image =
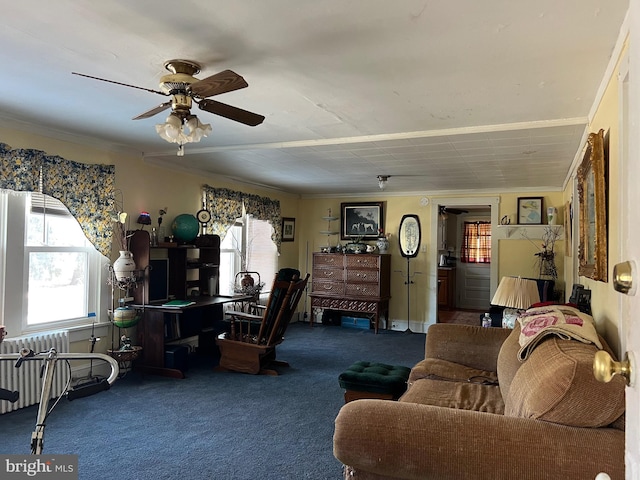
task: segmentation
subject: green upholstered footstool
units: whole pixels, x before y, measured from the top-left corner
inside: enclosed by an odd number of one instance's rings
[[[341,387],[345,389],[344,397],[346,403],[358,399],[368,398],[369,399],[376,399],[397,400],[406,390],[408,377],[409,379],[410,368],[402,366],[396,366],[380,363],[376,363],[360,361],[353,364],[345,371],[339,375],[339,383]]]

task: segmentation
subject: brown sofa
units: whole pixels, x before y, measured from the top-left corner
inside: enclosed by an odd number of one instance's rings
[[[334,454],[345,466],[345,479],[505,479],[532,480],[549,479],[576,480],[593,479],[603,470],[613,479],[624,479],[624,429],[625,381],[617,375],[609,384],[597,382],[592,374],[592,363],[597,346],[551,336],[539,343],[524,362],[517,360],[519,327],[513,330],[437,323],[427,330],[425,359],[412,368],[406,393],[397,401],[363,399],[350,402],[342,407],[335,421]],[[602,338],[605,350],[613,354]]]

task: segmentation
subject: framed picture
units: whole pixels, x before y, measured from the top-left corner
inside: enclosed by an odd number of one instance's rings
[[[543,214],[543,197],[518,197],[517,204],[518,224],[542,224]]]
[[[294,241],[295,237],[295,218],[283,217],[282,220],[282,241],[285,242]]]
[[[584,157],[577,171],[579,206],[579,246],[578,253],[579,263],[578,274],[598,281],[607,282],[607,271],[608,267],[607,248],[608,237],[607,224],[608,218],[607,205],[607,164],[604,131],[600,129],[599,133],[590,133]]]
[[[359,241],[357,240],[375,239],[379,237],[379,232],[384,230],[383,202],[360,202],[356,203],[341,203],[341,239]]]

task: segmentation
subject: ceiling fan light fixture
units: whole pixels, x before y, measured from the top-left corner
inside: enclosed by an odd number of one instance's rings
[[[202,138],[207,136],[212,130],[211,124],[202,124],[196,115],[190,115],[187,119],[185,124],[189,132],[186,136],[188,142],[194,143],[198,143]]]
[[[379,175],[377,176],[379,188],[383,191],[386,187],[388,180],[389,176],[387,175]]]
[[[146,91],[164,96],[171,96],[171,101],[166,101],[143,113],[134,117],[133,120],[145,119],[171,108],[171,113],[166,119],[164,124],[157,124],[155,128],[159,136],[168,142],[183,145],[187,143],[197,143],[212,130],[210,124],[202,124],[195,115],[191,115],[190,111],[193,102],[197,103],[200,109],[249,126],[257,126],[265,120],[264,116],[206,98],[212,96],[234,91],[248,87],[247,83],[242,76],[230,70],[225,70],[202,79],[194,77],[203,68],[198,62],[181,59],[172,59],[164,63],[165,68],[171,73],[160,78],[160,90],[146,88],[75,72],[73,74],[88,78]]]
[[[197,143],[210,132],[212,131],[210,124],[202,124],[196,115],[189,115],[184,118],[173,112],[166,118],[165,123],[155,125],[156,131],[161,138],[170,143],[177,143],[179,146],[177,156],[184,156],[184,149],[183,145],[187,143]]]
[[[182,132],[182,120],[178,116],[172,113],[166,118],[165,123],[161,124],[157,124],[155,127],[157,132],[159,136],[165,140],[170,143],[178,143],[178,140]]]

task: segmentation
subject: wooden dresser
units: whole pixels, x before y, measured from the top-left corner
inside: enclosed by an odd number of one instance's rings
[[[329,309],[342,311],[363,313],[373,317],[375,333],[378,332],[380,314],[384,314],[388,324],[388,317],[390,293],[390,254],[358,254],[314,253],[313,258],[311,304],[313,308]]]

